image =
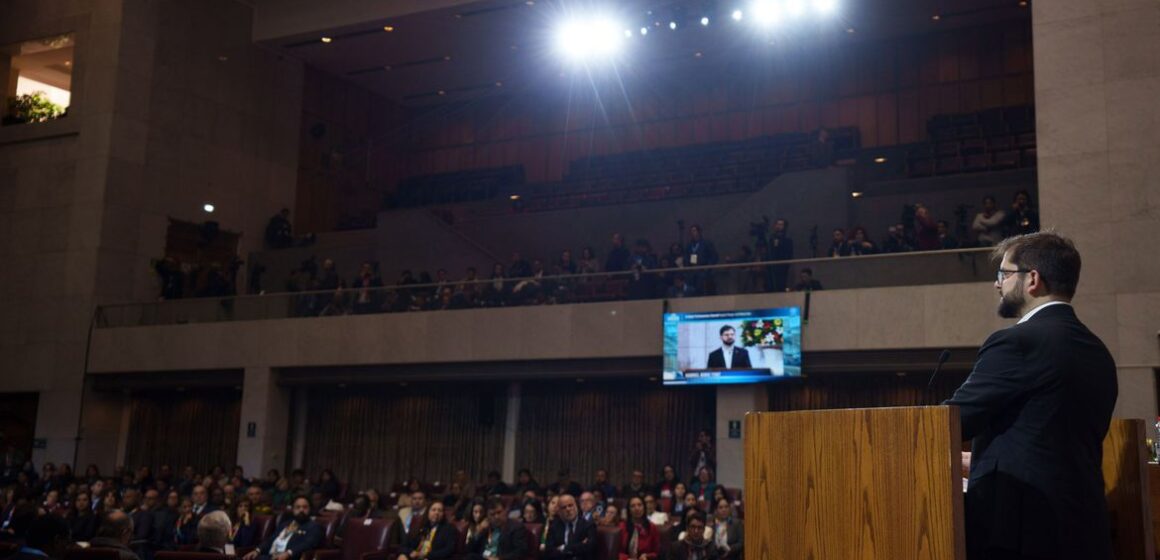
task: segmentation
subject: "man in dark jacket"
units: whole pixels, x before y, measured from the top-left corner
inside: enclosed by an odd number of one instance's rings
[[[508,518],[506,509],[501,499],[491,498],[486,502],[487,519],[482,523],[476,536],[468,545],[468,560],[522,560],[527,556],[528,546],[527,531],[521,523]]]
[[[292,517],[281,524],[276,531],[265,540],[256,550],[252,551],[245,556],[243,560],[254,560],[258,558],[273,560],[299,560],[304,553],[316,549],[324,542],[324,532],[322,527],[310,519],[310,501],[306,497],[300,496],[294,500],[292,507]]]
[[[965,502],[966,535],[968,559],[1009,559],[1106,560],[1111,558],[1110,530],[1102,477],[1102,446],[1118,393],[1115,361],[1102,342],[1080,322],[1070,304],[1079,279],[1080,257],[1071,241],[1049,231],[1006,239],[996,247],[995,256],[1003,256],[995,285],[1000,294],[999,316],[1020,319],[1017,324],[993,333],[983,345],[972,373],[946,404],[959,406],[963,438],[972,438],[969,482]]]
[[[28,528],[24,545],[16,554],[9,556],[7,560],[61,560],[64,556],[66,551],[72,544],[68,525],[64,520],[55,515],[44,515],[33,520]]]
[[[557,518],[551,521],[543,556],[544,560],[591,560],[595,558],[596,540],[596,527],[594,523],[586,521],[579,516],[579,509],[575,499],[572,495],[564,494],[558,498],[558,507]]]

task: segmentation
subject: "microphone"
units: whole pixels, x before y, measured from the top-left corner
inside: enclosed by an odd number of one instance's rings
[[[944,349],[939,356],[937,363],[928,381],[927,389],[928,395],[933,385],[933,382],[937,376],[943,365],[949,358],[951,353],[950,353],[949,349]]]

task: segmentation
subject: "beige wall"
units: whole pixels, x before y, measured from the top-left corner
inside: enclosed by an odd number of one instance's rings
[[[250,40],[250,9],[232,0],[189,3],[134,0],[43,1],[13,0],[4,3],[0,26],[0,45],[67,32],[76,32],[73,102],[67,118],[44,124],[0,128],[0,257],[6,264],[0,273],[0,391],[40,391],[36,436],[47,440],[47,449],[35,453],[33,459],[71,462],[108,453],[108,437],[91,437],[93,445],[74,458],[78,431],[92,425],[100,432],[110,425],[102,418],[119,414],[93,399],[82,416],[85,343],[94,303],[154,298],[157,290],[148,259],[162,255],[167,217],[203,221],[202,203],[211,200],[221,209],[214,216],[226,230],[245,231],[243,249],[259,247],[263,223],[279,206],[292,206],[296,172],[301,67],[255,47]]]
[[[1074,237],[1085,260],[1077,305],[1081,316],[1111,349],[1120,368],[1120,394],[1116,415],[1149,419],[1157,414],[1155,370],[1160,365],[1160,261],[1154,237],[1160,226],[1160,103],[1160,4],[1153,0],[1091,0],[1034,2],[1033,21],[1040,191],[1042,224]]]

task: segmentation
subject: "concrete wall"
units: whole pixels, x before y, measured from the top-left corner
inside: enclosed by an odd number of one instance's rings
[[[163,255],[167,217],[203,221],[202,203],[212,202],[220,209],[213,216],[226,229],[244,232],[242,248],[258,248],[265,220],[282,206],[292,206],[296,169],[301,68],[256,48],[250,41],[250,10],[238,2],[223,0],[193,3],[134,0],[51,1],[17,0],[5,2],[0,23],[0,45],[71,32],[76,34],[72,104],[67,118],[53,122],[0,128],[0,256],[6,263],[0,281],[0,391],[40,391],[36,436],[47,440],[47,448],[33,454],[36,461],[72,462],[108,453],[108,438],[93,437],[94,445],[74,456],[80,425],[102,431],[120,414],[95,400],[82,413],[85,343],[94,303],[155,298],[157,286],[148,260]]]
[[[1112,349],[1121,373],[1116,415],[1149,419],[1156,417],[1156,370],[1160,365],[1160,264],[1153,236],[1160,228],[1160,150],[1160,49],[1160,4],[1152,0],[1094,0],[1083,2],[1033,2],[1033,22],[1039,165],[1039,189],[1044,227],[1055,227],[1074,238],[1085,260],[1079,292],[1083,297],[1077,307],[1090,326]]]

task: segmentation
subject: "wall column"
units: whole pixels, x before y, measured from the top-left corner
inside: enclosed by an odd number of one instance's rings
[[[244,377],[237,461],[250,477],[261,477],[270,468],[284,469],[286,464],[290,408],[289,391],[278,385],[276,372],[268,367],[246,367]]]
[[[765,411],[768,407],[767,386],[762,384],[750,385],[722,385],[717,388],[716,405],[716,432],[715,436],[717,468],[716,481],[729,489],[744,489],[744,431],[741,439],[729,439],[729,421],[744,422],[745,413],[752,411]],[[697,473],[688,473],[687,478],[692,479]]]

